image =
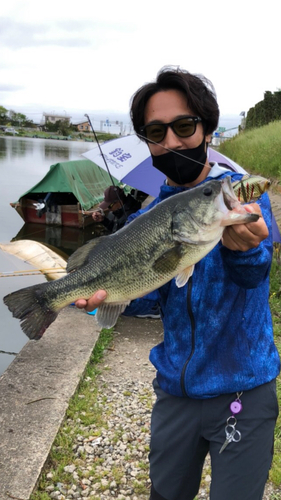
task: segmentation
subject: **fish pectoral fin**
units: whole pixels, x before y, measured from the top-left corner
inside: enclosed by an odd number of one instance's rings
[[[157,259],[155,261],[152,267],[155,272],[160,274],[175,270],[178,266],[180,261],[184,254],[183,244],[177,244],[172,248],[165,252]]]
[[[99,306],[96,314],[96,318],[99,325],[103,328],[109,329],[115,325],[120,315],[130,303],[130,301],[119,303],[114,304],[106,303]]]
[[[101,236],[101,237],[91,240],[77,249],[69,258],[67,262],[67,267],[66,269],[67,273],[68,273],[80,268],[83,265],[87,263],[89,255],[93,248],[103,240],[107,236]]]
[[[180,273],[177,275],[176,279],[176,283],[177,287],[182,287],[187,283],[189,279],[192,275],[194,271],[194,265],[191,266],[185,269]]]

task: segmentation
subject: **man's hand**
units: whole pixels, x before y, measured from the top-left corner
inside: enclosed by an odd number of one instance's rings
[[[222,240],[223,245],[231,250],[244,252],[252,248],[256,248],[260,243],[262,241],[268,237],[269,232],[264,220],[262,216],[260,208],[258,204],[255,203],[245,206],[248,212],[254,213],[258,213],[260,217],[256,222],[252,222],[247,224],[240,224],[226,227],[223,233]]]
[[[104,215],[99,211],[95,211],[92,213],[92,217],[95,222],[102,222],[104,219]]]
[[[88,300],[84,299],[78,299],[75,303],[76,307],[82,309],[84,308],[87,312],[91,312],[99,306],[105,299],[107,295],[106,291],[102,290],[98,290],[95,294],[91,296]]]

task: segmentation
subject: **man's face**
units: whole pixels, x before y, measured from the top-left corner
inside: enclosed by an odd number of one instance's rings
[[[156,122],[161,123],[168,123],[187,115],[194,116],[196,115],[188,106],[186,102],[186,98],[183,93],[177,90],[159,91],[151,97],[148,101],[145,108],[145,125]],[[202,142],[204,135],[202,123],[197,123],[195,132],[191,137],[182,138],[176,135],[170,127],[168,127],[167,132],[163,140],[158,144],[147,143],[151,153],[156,156],[165,154],[170,150],[181,150],[199,147]],[[210,140],[210,136],[206,136],[206,142]]]

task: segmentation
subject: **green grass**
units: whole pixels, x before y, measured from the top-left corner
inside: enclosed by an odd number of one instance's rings
[[[10,136],[24,138],[24,137],[29,138],[34,138],[32,137],[44,139],[55,138],[59,140],[64,140],[67,138],[57,132],[48,132],[40,131],[35,129],[33,130],[23,128],[18,130],[19,134],[14,136],[12,133],[5,133],[0,131],[0,136],[3,137]],[[69,135],[71,136],[71,141],[84,140],[86,141],[90,139],[95,142],[94,134],[90,133],[86,134],[77,132],[70,131]],[[114,139],[120,136],[116,134],[111,134],[103,132],[96,132],[96,135],[99,141],[106,141]]]
[[[254,173],[281,181],[281,120],[256,129],[246,130],[230,139],[223,142],[219,147],[219,151],[229,157],[252,173]]]
[[[272,264],[271,275],[270,305],[273,319],[274,333],[275,342],[281,358],[281,269],[279,253],[275,250]],[[275,450],[272,467],[270,473],[270,479],[275,485],[280,487],[281,481],[281,413],[278,418],[275,430]],[[277,379],[277,395],[280,409],[281,405],[281,375]]]

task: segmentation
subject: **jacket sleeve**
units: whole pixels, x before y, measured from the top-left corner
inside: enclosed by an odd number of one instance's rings
[[[245,252],[230,250],[219,243],[224,267],[230,279],[237,285],[244,288],[249,289],[257,287],[269,276],[273,250],[272,233],[272,212],[269,198],[267,193],[264,193],[257,202],[260,206],[262,213],[264,219],[269,231],[269,236],[260,243],[258,247],[249,250]]]

